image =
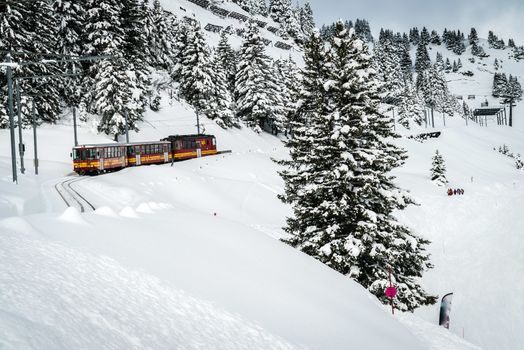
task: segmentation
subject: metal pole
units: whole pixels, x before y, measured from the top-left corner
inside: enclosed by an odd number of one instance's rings
[[[24,148],[22,130],[22,121],[21,114],[22,110],[21,101],[20,83],[19,80],[16,84],[17,106],[18,123],[19,137],[19,151],[20,159],[21,173],[23,174],[25,173],[24,160]]]
[[[443,112],[442,111],[443,123],[444,127],[446,127],[445,113]]]
[[[37,128],[35,108],[35,102],[33,98],[32,103],[32,120],[33,126],[34,146],[34,159],[35,175],[38,175],[38,169],[39,165],[38,162],[37,141]]]
[[[436,127],[435,126],[434,121],[434,110],[432,106],[431,108],[431,116],[432,128]]]
[[[392,108],[393,122],[393,127],[394,131],[396,131],[396,127],[395,112],[394,107]]]
[[[73,115],[74,133],[74,143],[75,147],[78,146],[77,126],[76,111],[76,107],[74,102],[73,104]],[[75,62],[72,62],[72,70],[73,74],[76,74],[76,69]]]
[[[125,125],[126,139],[126,143],[129,143],[129,137],[128,120],[128,112],[129,111],[125,110],[122,112],[124,113],[125,121]]]
[[[200,128],[199,113],[198,109],[196,109],[197,123],[197,135],[200,135]]]
[[[512,127],[513,125],[513,99],[510,99],[510,111],[509,122],[509,126]]]
[[[7,71],[6,71],[8,87],[8,110],[10,126],[11,148],[12,168],[12,172],[13,182],[17,183],[16,155],[15,141],[14,122],[14,117],[13,94],[13,88],[12,67],[9,65],[7,65]],[[9,63],[11,62],[11,57],[9,53],[6,58],[6,62]]]

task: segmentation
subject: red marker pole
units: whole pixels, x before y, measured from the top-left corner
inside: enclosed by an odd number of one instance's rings
[[[394,309],[393,298],[396,296],[397,292],[396,288],[392,286],[391,267],[388,268],[389,276],[389,286],[386,290],[386,296],[390,298],[391,303],[392,313],[394,316]]]

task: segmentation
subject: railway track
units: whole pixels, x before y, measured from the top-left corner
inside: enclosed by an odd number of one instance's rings
[[[61,198],[65,203],[69,207],[74,207],[78,209],[81,213],[87,212],[94,211],[95,207],[81,194],[71,185],[75,183],[86,179],[80,178],[69,178],[55,184],[55,189]]]

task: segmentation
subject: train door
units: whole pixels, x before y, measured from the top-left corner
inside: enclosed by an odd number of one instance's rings
[[[102,171],[104,170],[104,160],[107,156],[107,148],[102,148],[99,152],[99,170]]]
[[[141,146],[137,146],[135,150],[136,152],[136,164],[137,166],[141,165]]]
[[[201,158],[202,156],[202,152],[201,141],[199,140],[197,140],[196,144],[197,158]]]
[[[165,163],[169,162],[169,149],[168,145],[165,144],[160,147],[163,147],[164,157],[164,161]]]

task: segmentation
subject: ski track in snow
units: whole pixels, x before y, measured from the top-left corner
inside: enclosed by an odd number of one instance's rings
[[[111,259],[92,256],[58,245],[17,234],[1,233],[0,238],[0,338],[0,348],[5,349],[259,349],[298,349],[285,341],[269,334],[259,327],[241,318],[216,308],[211,304],[191,297],[143,273],[128,271]]]

